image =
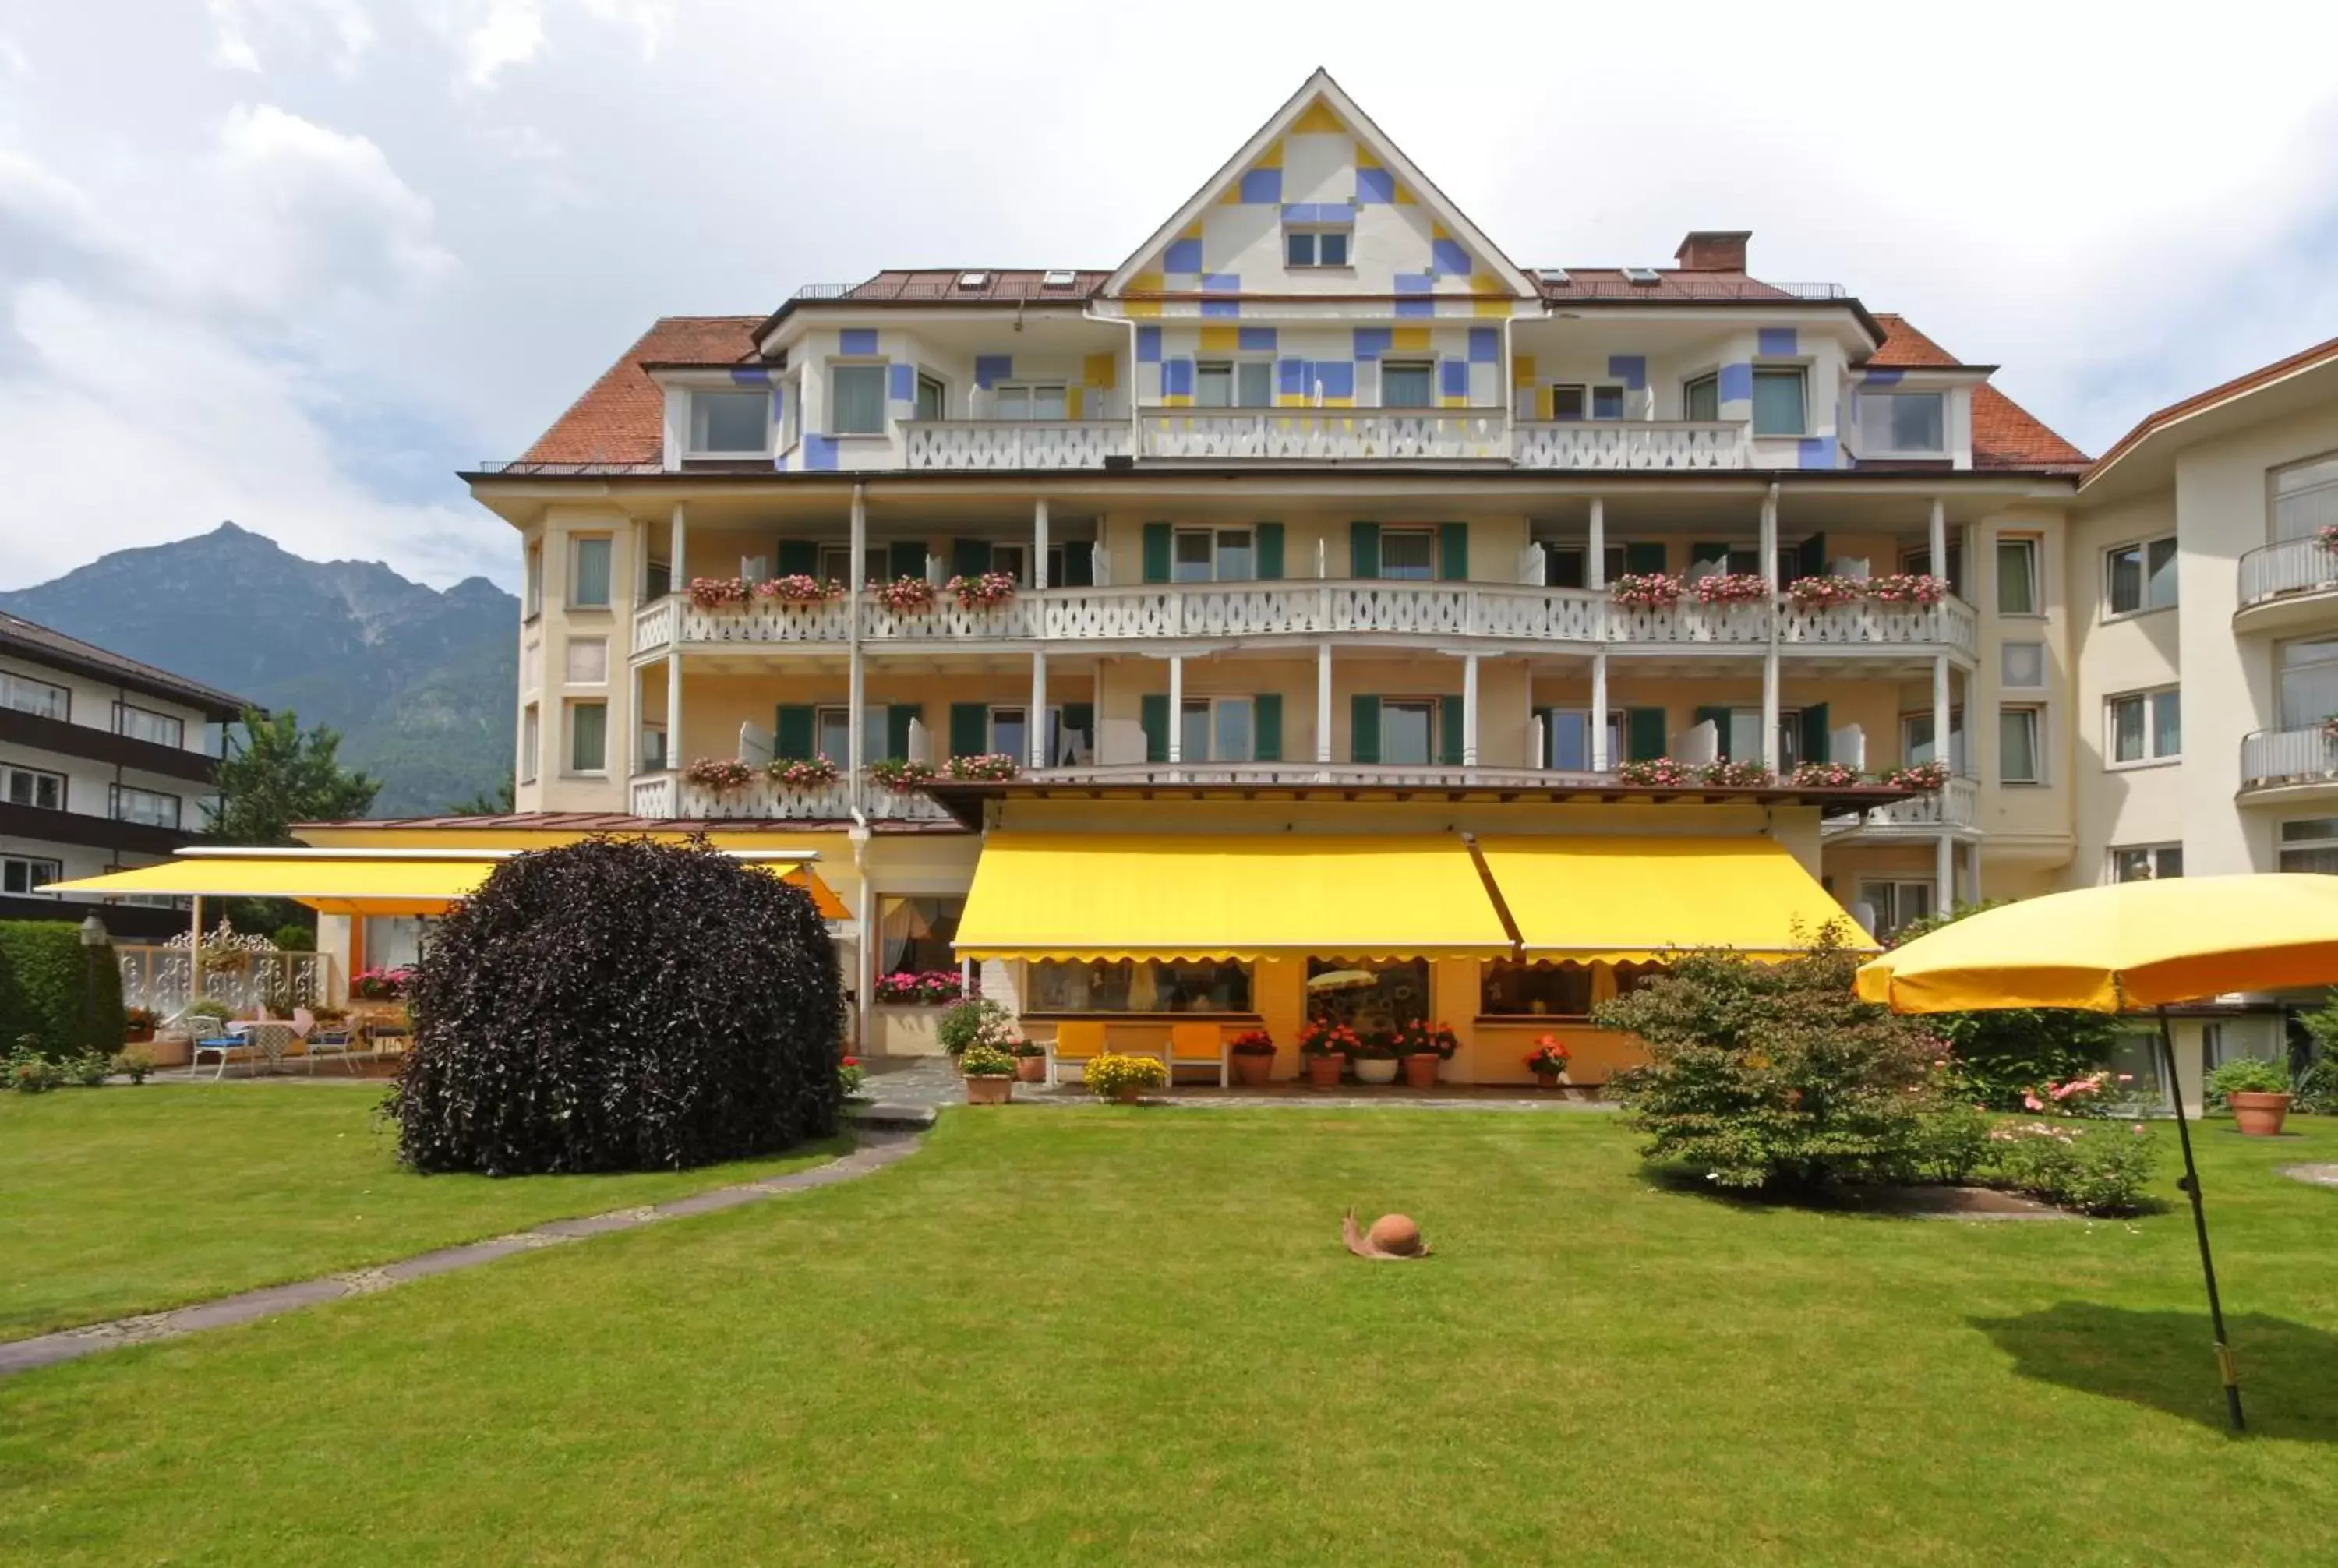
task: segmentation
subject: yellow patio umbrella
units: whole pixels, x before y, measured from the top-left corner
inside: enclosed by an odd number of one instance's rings
[[[1855,979],[1860,996],[1906,1014],[2044,1007],[2113,1012],[2154,1008],[2186,1170],[2183,1186],[2190,1199],[2231,1427],[2245,1427],[2236,1374],[2223,1320],[2193,1149],[2177,1081],[2166,1004],[2235,993],[2338,983],[2338,877],[2302,873],[2158,879],[2058,893],[1981,911],[1920,937],[1861,966]]]

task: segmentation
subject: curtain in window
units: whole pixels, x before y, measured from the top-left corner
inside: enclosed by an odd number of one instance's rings
[[[2034,782],[2038,778],[2036,713],[2029,710],[2009,710],[2000,713],[2000,765],[1999,777],[2001,781]]]
[[[598,702],[577,704],[572,710],[572,770],[580,772],[599,771],[605,764],[606,706]]]
[[[2181,754],[2180,692],[2167,691],[2156,694],[2151,700],[2153,720],[2153,754],[2158,757],[2174,757]]]
[[[1690,421],[1714,422],[1719,419],[1718,385],[1716,377],[1704,377],[1687,384],[1685,395],[1685,418]]]
[[[1998,607],[2000,613],[2031,613],[2036,612],[2035,553],[2031,541],[1999,541],[1996,549],[1998,570]]]
[[[836,434],[882,434],[884,427],[884,366],[850,366],[839,368],[834,371],[830,431]]]
[[[611,542],[604,538],[577,540],[575,550],[575,577],[571,602],[579,605],[607,605],[611,601]]]
[[[1753,431],[1757,436],[1799,436],[1805,431],[1805,418],[1803,374],[1797,371],[1756,371],[1754,377]]]
[[[2274,530],[2276,542],[2311,537],[2323,526],[2338,524],[2338,456],[2331,456],[2281,471],[2274,476]]]
[[[2285,643],[2281,650],[2280,691],[2281,724],[2285,729],[2305,729],[2338,713],[2338,641],[2312,641]]]

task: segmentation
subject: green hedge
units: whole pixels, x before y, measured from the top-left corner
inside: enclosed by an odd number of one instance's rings
[[[30,1034],[39,1041],[43,1053],[54,1059],[74,1055],[84,1049],[117,1050],[125,1034],[119,968],[109,947],[94,957],[84,953],[77,924],[51,921],[0,921],[0,1055],[14,1049],[19,1037]]]

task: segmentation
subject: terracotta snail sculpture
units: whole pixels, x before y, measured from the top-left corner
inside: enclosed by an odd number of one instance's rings
[[[1365,1230],[1359,1230],[1354,1211],[1351,1208],[1343,1218],[1342,1239],[1347,1250],[1357,1256],[1377,1260],[1428,1258],[1431,1250],[1423,1240],[1417,1223],[1408,1216],[1393,1213],[1382,1216]]]

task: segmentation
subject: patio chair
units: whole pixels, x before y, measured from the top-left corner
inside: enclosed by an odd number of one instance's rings
[[[1074,1020],[1057,1024],[1055,1040],[1047,1045],[1046,1081],[1047,1087],[1056,1087],[1060,1082],[1060,1064],[1066,1061],[1084,1065],[1086,1062],[1106,1053],[1108,1048],[1105,1026],[1100,1022]]]
[[[1230,1084],[1230,1052],[1223,1029],[1216,1024],[1194,1022],[1181,1022],[1171,1024],[1165,1062],[1174,1086],[1175,1070],[1181,1066],[1208,1066],[1216,1070],[1220,1088]]]
[[[206,1051],[217,1055],[214,1082],[222,1079],[232,1053],[241,1052],[255,1074],[257,1070],[256,1046],[245,1035],[228,1032],[223,1022],[204,1015],[187,1022],[190,1052],[187,1069],[191,1079],[200,1064],[201,1057]],[[218,1034],[207,1035],[202,1032],[207,1028],[218,1029]]]
[[[294,1032],[304,1044],[303,1057],[309,1074],[312,1077],[319,1056],[339,1057],[351,1074],[355,1074],[353,1034],[347,1026],[321,1027],[311,1012],[307,1007],[296,1007],[293,1019]]]

